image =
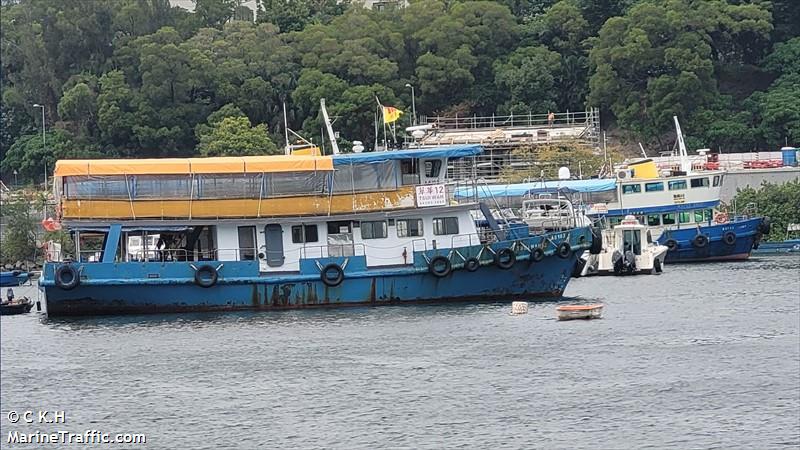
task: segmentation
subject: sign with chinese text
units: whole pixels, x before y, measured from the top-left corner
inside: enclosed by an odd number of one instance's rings
[[[416,203],[417,207],[447,206],[447,192],[444,184],[434,184],[432,185],[416,186]]]

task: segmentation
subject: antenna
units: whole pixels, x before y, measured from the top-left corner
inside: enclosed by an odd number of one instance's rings
[[[332,154],[336,155],[339,154],[339,150],[335,135],[328,114],[325,104],[325,99],[321,97],[320,102],[321,109],[324,121],[332,148]]]
[[[646,160],[647,156],[646,153],[640,141],[639,144],[638,144],[642,153],[643,156]]]

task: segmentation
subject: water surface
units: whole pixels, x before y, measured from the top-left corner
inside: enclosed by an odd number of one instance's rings
[[[736,263],[668,266],[660,276],[586,278],[572,281],[566,291],[571,301],[601,301],[606,304],[604,320],[563,322],[554,321],[556,303],[533,304],[527,316],[511,316],[509,304],[385,307],[273,312],[146,316],[68,320],[43,320],[40,315],[4,316],[1,323],[0,448],[37,448],[37,445],[7,445],[8,431],[146,433],[148,449],[361,448],[518,448],[575,449],[800,448],[800,259],[781,255]],[[67,424],[9,424],[7,411],[65,410]],[[117,445],[85,448],[127,448]]]

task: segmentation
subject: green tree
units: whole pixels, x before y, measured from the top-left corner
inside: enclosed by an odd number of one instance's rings
[[[755,4],[732,5],[720,0],[707,0],[696,4],[689,0],[668,0],[658,3],[643,2],[632,7],[624,17],[615,17],[608,20],[600,31],[589,56],[593,70],[590,82],[589,103],[609,108],[621,126],[631,130],[646,140],[657,139],[670,128],[672,115],[690,116],[713,101],[718,92],[714,77],[716,63],[727,61],[741,61],[743,37],[754,40],[753,44],[766,39],[770,30],[769,13],[763,6]],[[749,20],[740,20],[744,16],[748,16]]]
[[[21,182],[43,181],[45,168],[52,174],[55,163],[58,159],[69,159],[94,158],[102,156],[93,147],[76,143],[67,131],[57,129],[46,133],[46,149],[43,145],[41,133],[36,133],[22,136],[13,144],[1,162],[0,173],[10,174],[16,169]]]
[[[750,188],[740,189],[732,202],[740,210],[751,204],[756,205],[759,214],[770,217],[772,225],[770,234],[765,238],[769,240],[778,241],[785,239],[787,227],[790,223],[800,223],[800,181],[796,180],[781,184],[764,183],[758,189]]]
[[[194,12],[201,20],[203,25],[207,27],[220,28],[229,20],[233,17],[235,9],[239,2],[236,0],[193,0],[195,4],[195,8]]]
[[[35,220],[31,213],[31,207],[29,202],[22,200],[23,201],[5,202],[1,205],[2,214],[6,223],[3,234],[0,238],[0,262],[5,263],[13,263],[17,261],[33,260],[36,252],[36,242],[35,238],[36,224]]]
[[[58,112],[63,121],[70,121],[76,124],[80,133],[87,136],[90,132],[89,127],[96,119],[96,94],[89,87],[86,83],[80,82],[70,89],[65,91],[58,104]]]
[[[558,94],[556,84],[557,74],[561,71],[560,56],[543,46],[519,48],[505,59],[495,63],[496,82],[500,88],[510,94],[510,98],[502,107],[501,113],[507,113],[526,114],[531,112],[541,114],[556,110]]]
[[[202,135],[200,139],[199,150],[203,156],[236,156],[277,154],[280,152],[269,137],[267,129],[263,124],[252,127],[250,121],[245,117],[226,117],[211,127],[210,133]]]

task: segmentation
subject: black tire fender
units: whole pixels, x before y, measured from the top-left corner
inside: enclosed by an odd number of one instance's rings
[[[320,274],[321,280],[326,286],[331,287],[335,287],[339,285],[343,282],[344,278],[344,272],[342,268],[339,264],[333,263],[329,263],[321,269]],[[336,275],[332,277],[331,275]]]
[[[498,268],[506,270],[511,268],[515,264],[516,260],[516,256],[514,252],[511,248],[506,247],[498,251],[495,255],[495,263],[498,267]]]
[[[210,265],[205,264],[197,268],[194,275],[194,282],[199,286],[204,288],[208,288],[212,287],[217,283],[218,279],[218,273],[217,269]],[[207,278],[202,275],[207,274],[208,276]]]
[[[80,276],[78,270],[72,265],[67,264],[57,267],[55,274],[55,285],[64,290],[72,290],[80,284]]]
[[[473,272],[477,271],[480,267],[480,261],[475,257],[470,257],[465,260],[464,264],[464,268],[469,272]]]
[[[559,257],[564,259],[569,258],[572,252],[571,245],[567,242],[562,242],[557,248],[556,252]]]
[[[668,247],[668,251],[674,251],[678,250],[679,246],[678,242],[676,240],[672,239],[668,239],[665,243],[664,245]]]
[[[707,236],[702,234],[699,234],[695,236],[695,237],[692,241],[692,245],[697,248],[703,248],[707,246],[709,242]]]
[[[452,265],[449,259],[445,256],[440,255],[432,258],[429,263],[429,269],[430,273],[439,278],[442,278],[450,274],[452,270]]]
[[[539,262],[543,260],[545,255],[543,250],[542,249],[537,247],[537,248],[532,249],[530,259],[533,262]]]
[[[723,234],[723,235],[722,239],[725,244],[730,246],[735,244],[737,239],[737,238],[736,234],[732,231],[728,231]]]

